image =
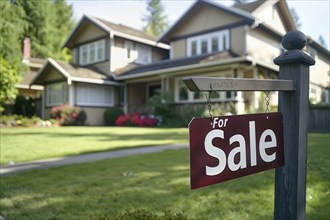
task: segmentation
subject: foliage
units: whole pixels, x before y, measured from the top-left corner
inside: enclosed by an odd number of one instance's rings
[[[320,44],[325,48],[327,48],[327,44],[325,40],[321,34],[318,38],[318,40],[317,40],[319,44]]]
[[[0,1],[0,9],[1,13],[0,20],[0,53],[1,59],[5,59],[9,63],[18,62],[16,61],[21,60],[21,43],[23,39],[24,35],[25,28],[28,26],[24,18],[26,16],[23,8],[6,0],[7,1]]]
[[[13,114],[22,115],[28,117],[30,117],[34,115],[35,113],[35,109],[33,105],[33,101],[32,99],[28,99],[25,97],[20,95],[16,97],[13,112]]]
[[[164,10],[164,6],[162,5],[161,0],[147,0],[147,15],[145,15],[143,20],[147,22],[146,26],[144,27],[144,31],[149,34],[156,36],[160,36],[163,32],[168,26],[168,22],[167,17],[163,14]]]
[[[153,117],[146,115],[141,115],[137,113],[136,113],[132,115],[127,114],[123,115],[121,115],[116,119],[115,124],[117,126],[156,126],[158,122],[158,120],[154,117]]]
[[[66,126],[75,125],[84,125],[85,121],[87,118],[85,111],[77,107],[72,107],[67,104],[63,104],[63,105],[53,107],[50,112],[50,117],[57,120],[58,121],[60,125]]]
[[[44,1],[18,0],[13,1],[3,0],[0,3],[0,9],[1,13],[0,20],[0,71],[1,75],[0,82],[0,106],[14,99],[17,92],[14,86],[19,81],[22,70],[21,59],[22,61],[22,52],[21,48],[24,37],[30,37],[32,41],[32,56],[44,58],[50,56],[54,58],[65,59],[70,59],[67,50],[61,50],[61,46],[74,25],[71,19],[72,11],[72,7],[67,5],[66,0],[48,0]]]
[[[173,95],[167,92],[159,90],[157,90],[154,95],[150,98],[148,100],[148,106],[150,106],[154,115],[161,116],[164,124],[165,123],[166,125],[166,123],[174,118],[175,118],[176,114],[175,110],[173,107]]]
[[[30,118],[26,117],[22,115],[4,115],[0,117],[0,127],[32,127],[36,126],[41,127],[51,126],[55,124],[55,122],[53,121],[47,120],[45,121],[41,119],[38,117],[34,116]]]
[[[298,30],[300,29],[302,25],[300,21],[300,18],[298,14],[294,8],[291,8],[290,11],[294,22],[297,30]]]
[[[50,1],[52,0],[42,1],[17,0],[19,6],[23,8],[26,14],[25,19],[28,25],[25,31],[24,35],[30,38],[32,43],[32,48],[31,55],[34,57],[38,57],[42,58],[47,57],[51,57],[57,59],[63,59],[67,56],[61,52],[61,47],[63,43],[73,26],[73,23],[71,19],[72,11],[72,6],[67,5],[66,0],[60,0]]]
[[[117,158],[90,163],[39,170],[0,178],[0,215],[7,219],[68,219],[72,220],[91,219],[98,219],[102,220],[102,216],[108,217],[130,210],[131,214],[137,214],[139,208],[161,216],[167,211],[174,213],[182,213],[191,219],[273,219],[274,197],[274,169],[192,191],[189,186],[189,149],[172,150],[151,154]],[[310,134],[308,138],[306,211],[306,219],[330,219],[329,209],[330,205],[329,192],[330,165],[329,134]],[[106,142],[103,133],[109,130],[114,133],[118,130],[122,130],[123,135],[131,130],[136,130],[136,141],[145,138],[146,130],[159,131],[166,131],[173,136],[177,136],[177,131],[184,131],[188,129],[174,130],[169,129],[123,128],[93,128],[99,132],[97,134],[85,127],[86,133],[73,133],[80,128],[60,127],[59,128],[27,129],[13,129],[12,138],[30,132],[29,136],[38,137],[46,129],[49,138],[66,140],[77,137],[82,138],[88,133],[95,139],[100,137],[99,144]],[[48,147],[43,148],[50,150],[61,147],[53,143]],[[158,133],[157,138],[164,139],[162,134]],[[132,175],[125,175],[128,171]],[[120,136],[122,143],[124,137]]]
[[[115,107],[109,107],[111,108],[107,108],[104,113],[104,118],[106,125],[115,125],[115,122],[118,117],[124,113],[122,109],[123,108]]]
[[[14,99],[17,94],[17,90],[14,87],[15,84],[18,83],[20,78],[18,74],[18,68],[19,66],[18,61],[11,63],[6,60],[0,53],[0,71],[1,75],[0,80],[0,106],[4,105],[4,104],[10,100]]]

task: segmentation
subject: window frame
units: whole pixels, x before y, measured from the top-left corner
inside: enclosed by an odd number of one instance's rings
[[[200,35],[192,37],[187,38],[187,49],[186,53],[188,57],[193,56],[210,53],[217,52],[225,51],[229,49],[230,47],[230,33],[229,29],[225,29],[225,30],[218,31]],[[213,43],[214,38],[215,39],[217,40],[217,50],[214,50]],[[206,53],[203,49],[203,43],[204,45],[206,41],[206,45],[207,51]],[[192,45],[196,43],[196,48]]]
[[[81,45],[79,47],[79,64],[83,66],[85,65],[89,65],[94,63],[98,63],[106,60],[106,43],[105,39],[101,39],[96,41],[95,41]],[[84,53],[86,53],[86,59],[84,59]]]
[[[46,106],[56,106],[61,105],[67,102],[68,100],[68,87],[66,83],[67,82],[60,82],[58,83],[54,83],[46,85]],[[57,94],[57,95],[60,94],[61,98],[60,98],[61,100],[55,102],[53,101],[52,100],[54,96],[54,94]],[[59,86],[60,84],[61,88],[59,89],[57,89],[56,93],[54,91],[54,87]]]
[[[81,83],[77,83],[76,90],[76,105],[80,106],[95,107],[110,107],[114,106],[114,88],[113,86],[109,86],[97,84]],[[91,100],[97,100],[93,98],[96,97],[101,97],[102,95],[103,102],[91,102]],[[110,92],[110,102],[106,102],[107,100],[106,94],[108,93]],[[97,96],[94,94],[90,94],[92,93],[91,89],[97,89]],[[82,93],[83,93],[82,89],[86,90],[83,95]],[[89,98],[88,94],[89,95],[91,96]],[[83,99],[87,99],[88,100],[83,100]],[[95,93],[95,91],[92,92]]]

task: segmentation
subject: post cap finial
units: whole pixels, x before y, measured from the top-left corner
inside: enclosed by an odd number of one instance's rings
[[[305,34],[301,32],[296,30],[297,31],[293,31],[289,32],[283,37],[282,42],[283,47],[287,50],[292,50],[296,49],[300,50],[306,46],[307,40]]]

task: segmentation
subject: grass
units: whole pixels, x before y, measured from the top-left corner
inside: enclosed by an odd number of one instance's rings
[[[105,219],[109,218],[119,211],[142,209],[161,215],[167,211],[176,212],[181,212],[190,218],[197,219],[273,219],[274,183],[274,170],[256,174],[193,191],[189,190],[189,150],[169,150],[164,152],[146,155],[139,155],[102,161],[79,165],[74,165],[54,168],[47,170],[39,170],[6,177],[1,179],[0,186],[0,214],[7,219],[33,220],[64,219],[78,220],[87,219]],[[330,134],[311,134],[309,140],[307,190],[307,219],[330,219],[330,193],[329,184],[330,174],[330,155],[329,148]]]
[[[180,143],[188,143],[188,138],[187,129],[183,128],[179,129],[122,127],[56,127],[52,128],[1,128],[1,149],[0,164],[7,164],[11,161],[16,163],[21,162],[50,158],[104,151],[115,150],[126,148],[139,147]]]

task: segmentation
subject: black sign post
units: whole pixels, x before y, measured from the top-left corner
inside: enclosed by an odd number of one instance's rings
[[[281,167],[276,168],[275,175],[275,192],[274,219],[278,220],[289,219],[293,220],[306,218],[306,185],[307,151],[307,137],[309,102],[309,66],[314,65],[316,60],[300,50],[306,46],[307,41],[305,36],[302,32],[294,31],[286,34],[282,40],[282,44],[286,51],[274,60],[275,64],[279,65],[279,80],[234,79],[229,79],[210,77],[189,77],[182,80],[191,91],[279,91],[279,110],[283,116],[284,155],[285,165]]]
[[[287,219],[306,219],[306,183],[307,161],[307,140],[309,108],[309,66],[314,65],[316,61],[301,50],[306,44],[306,38],[303,33],[296,31],[286,34],[282,41],[282,46],[288,50],[275,59],[274,63],[280,66],[279,75],[280,79],[288,80],[292,80],[295,86],[295,92],[280,92],[279,97],[279,110],[283,115],[283,119],[285,124],[284,129],[284,149],[285,165],[276,169],[275,174],[275,190],[274,219],[278,220]]]

